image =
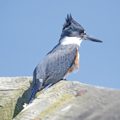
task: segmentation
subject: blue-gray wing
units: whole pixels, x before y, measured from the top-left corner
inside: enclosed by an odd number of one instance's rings
[[[68,45],[64,46],[60,45],[61,46],[58,46],[55,50],[51,51],[52,52],[48,54],[45,59],[43,63],[43,64],[45,68],[44,70],[45,70],[44,74],[45,74],[44,82],[44,86],[48,85],[52,83],[53,84],[64,78],[64,77],[68,70],[73,64],[75,59],[77,50],[77,46],[75,45]]]
[[[73,65],[76,55],[76,54],[78,47],[79,46],[73,45],[68,45],[64,46],[60,45],[57,45],[53,50],[48,53],[41,63],[37,65],[33,73],[33,77],[32,88],[29,101],[30,103],[35,96],[36,92],[40,90],[41,89],[42,89],[48,85],[53,84],[54,84],[60,80],[64,78],[65,74],[67,73],[69,68]]]

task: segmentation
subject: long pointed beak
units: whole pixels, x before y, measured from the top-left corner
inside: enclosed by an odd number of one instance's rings
[[[100,40],[95,38],[88,35],[86,35],[85,34],[84,39],[89,40],[95,42],[103,42]]]

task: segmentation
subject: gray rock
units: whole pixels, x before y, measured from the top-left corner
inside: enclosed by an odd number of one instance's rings
[[[39,92],[36,99],[19,113],[14,119],[15,120],[120,120],[120,90],[116,90],[105,88],[96,87],[89,85],[88,85],[73,81],[61,81],[56,84],[48,89]]]
[[[28,88],[30,87],[30,80],[33,78],[29,77],[0,77],[0,120],[12,120],[13,116],[16,116],[23,108],[24,101],[25,102],[27,102],[27,98],[29,93],[30,92]]]

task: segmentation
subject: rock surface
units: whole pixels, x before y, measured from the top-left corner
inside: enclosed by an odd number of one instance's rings
[[[12,120],[13,116],[17,115],[23,108],[22,105],[23,107],[24,102],[28,101],[27,100],[27,96],[29,96],[26,94],[29,94],[29,90],[31,77],[0,77],[0,120]]]
[[[119,90],[115,90],[103,88],[99,88],[88,85],[82,84],[78,82],[72,81],[62,81],[58,83],[50,88],[46,90],[41,91],[35,100],[24,109],[14,120],[120,120],[120,92]]]
[[[61,81],[49,88],[41,91],[38,93],[36,98],[33,102],[23,109],[23,104],[28,100],[30,92],[30,82],[32,78],[33,77],[13,77],[9,78],[5,77],[6,78],[0,78],[0,120],[12,120],[13,115],[14,116],[14,120],[120,120],[120,90],[115,90],[106,88],[102,88],[84,84],[78,82],[72,81]]]

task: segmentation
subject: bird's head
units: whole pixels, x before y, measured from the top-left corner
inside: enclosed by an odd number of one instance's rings
[[[65,22],[63,26],[62,32],[60,40],[66,37],[74,37],[75,39],[75,37],[80,39],[83,40],[90,40],[96,42],[103,42],[101,40],[94,38],[86,34],[86,33],[83,27],[77,22],[73,19],[71,15],[67,15],[66,21]]]

